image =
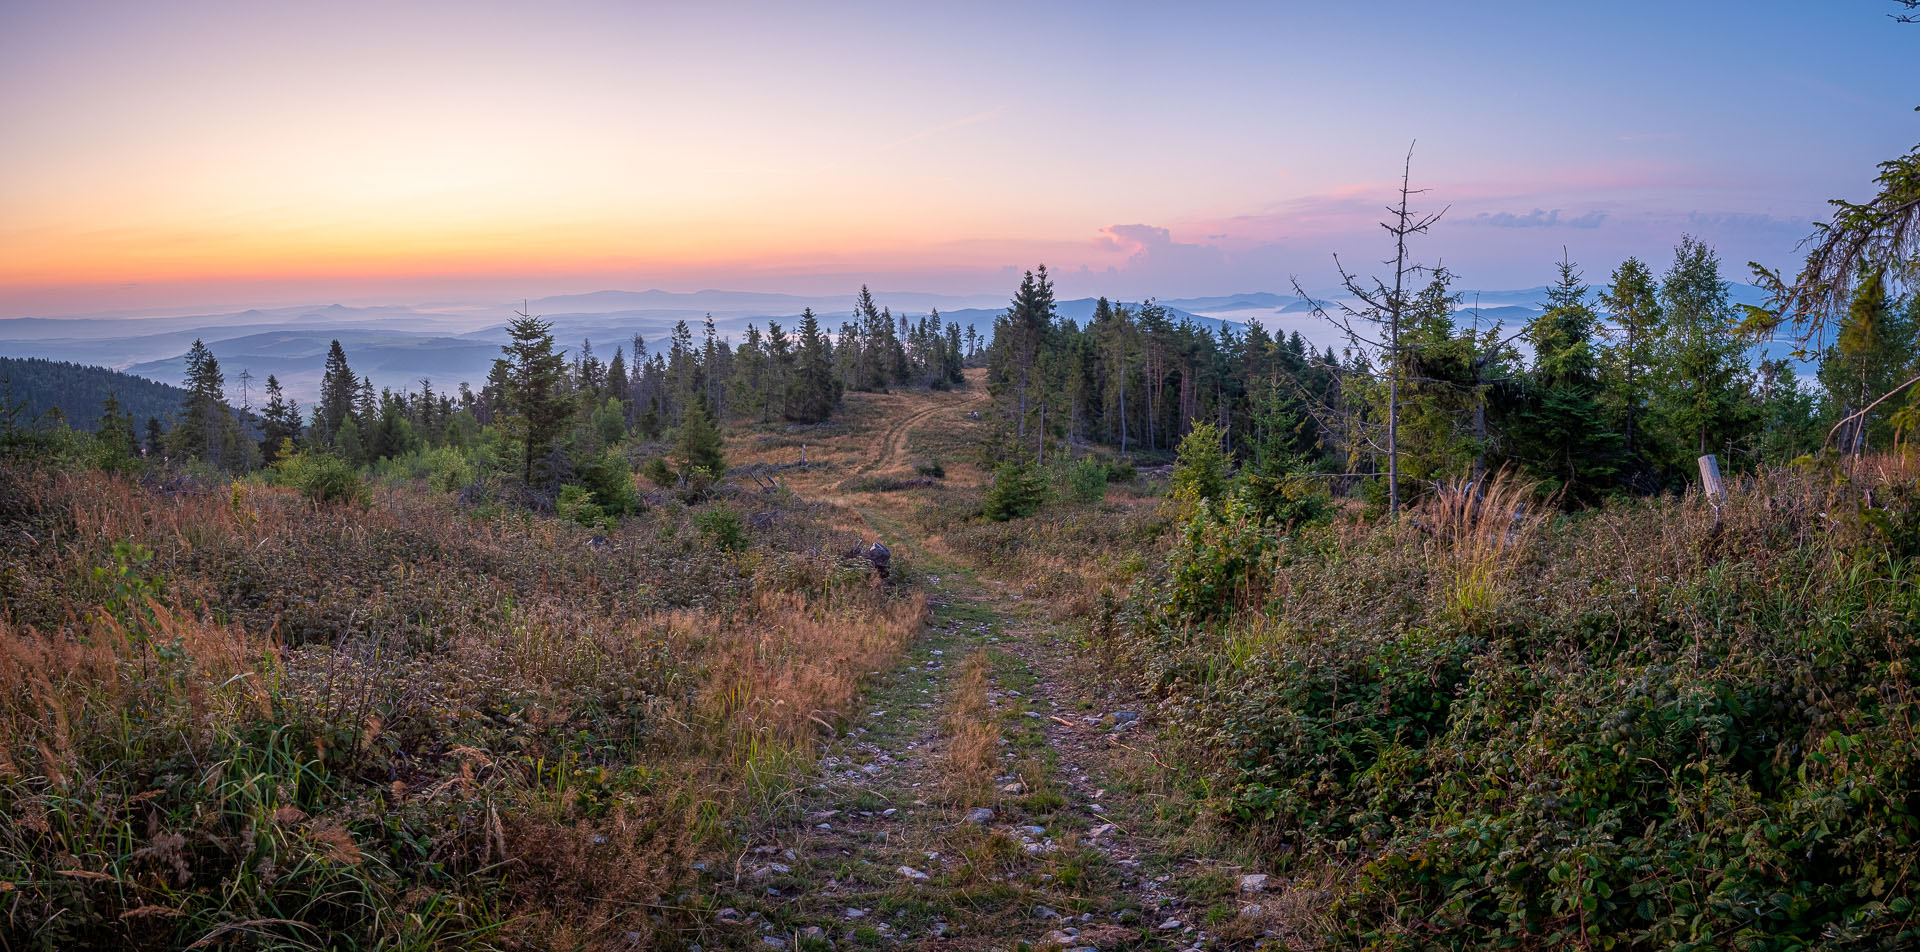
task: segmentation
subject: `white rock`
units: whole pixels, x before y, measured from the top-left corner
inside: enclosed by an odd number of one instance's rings
[[[1257,893],[1262,892],[1266,889],[1269,878],[1267,874],[1250,874],[1241,876],[1239,888],[1241,893]]]
[[[926,873],[913,868],[909,866],[902,865],[897,870],[898,874],[907,879],[917,882],[921,882],[929,880],[930,876]]]

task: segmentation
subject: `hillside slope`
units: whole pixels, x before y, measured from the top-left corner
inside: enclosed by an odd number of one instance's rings
[[[151,417],[166,423],[182,407],[187,391],[143,377],[104,368],[36,358],[0,357],[0,378],[11,390],[12,398],[24,406],[18,421],[23,424],[39,419],[56,407],[73,428],[91,431],[97,425],[105,399],[111,392],[139,428]]]

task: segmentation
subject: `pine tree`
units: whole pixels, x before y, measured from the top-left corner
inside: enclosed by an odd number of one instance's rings
[[[1693,236],[1684,236],[1659,290],[1666,321],[1660,351],[1663,368],[1657,379],[1656,407],[1679,453],[1667,461],[1672,472],[1684,472],[1690,455],[1704,455],[1731,446],[1745,446],[1758,422],[1757,406],[1749,399],[1743,343],[1735,336],[1727,286],[1720,274],[1718,254]]]
[[[514,417],[522,444],[522,482],[530,487],[535,485],[535,461],[546,459],[559,426],[566,418],[569,409],[561,390],[566,367],[564,352],[556,352],[550,324],[521,310],[519,318],[508,325],[510,343],[502,347],[507,365],[505,402]]]
[[[723,476],[726,469],[721,436],[713,418],[700,401],[688,407],[677,435],[676,450],[680,466],[679,475],[688,486],[704,487]]]
[[[224,399],[224,377],[214,356],[201,340],[195,339],[188,353],[185,386],[189,393],[183,402],[182,418],[171,434],[173,452],[183,458],[198,458],[214,466],[223,468],[229,465],[226,442],[233,421]]]
[[[275,375],[269,374],[266,385],[267,402],[264,411],[261,430],[262,438],[260,443],[263,459],[270,463],[277,459],[284,441],[290,441],[295,445],[299,444],[301,435],[301,417],[297,402],[286,398],[282,386]]]
[[[607,366],[606,381],[606,388],[608,395],[618,402],[622,409],[623,414],[629,412],[629,384],[627,367],[622,347],[617,346],[615,354]]]
[[[325,363],[319,402],[316,406],[314,425],[316,439],[322,443],[331,444],[338,429],[354,411],[358,393],[357,376],[351,371],[339,340],[335,339],[331,343]]]
[[[1024,449],[1029,429],[1036,430],[1038,443],[1044,444],[1044,409],[1047,397],[1042,361],[1055,317],[1055,299],[1047,269],[1042,265],[1035,271],[1026,272],[1007,311],[997,318],[989,357],[991,389],[1012,417],[1016,445]],[[1044,453],[1044,446],[1037,446],[1036,456]]]
[[[1529,324],[1524,335],[1534,349],[1534,361],[1510,440],[1513,454],[1529,472],[1545,480],[1547,487],[1563,489],[1576,499],[1590,501],[1612,482],[1617,470],[1622,438],[1610,430],[1600,401],[1599,366],[1593,342],[1599,319],[1586,302],[1588,289],[1569,260],[1559,263],[1559,281],[1548,290],[1547,309]]]
[[[1663,319],[1651,271],[1636,258],[1629,257],[1614,271],[1609,288],[1599,296],[1610,322],[1606,331],[1612,342],[1602,356],[1603,401],[1622,437],[1623,451],[1630,457],[1651,452],[1643,436],[1656,362],[1656,346],[1663,335]]]
[[[110,389],[102,405],[102,414],[95,429],[95,434],[105,468],[118,470],[130,465],[139,455],[139,449],[134,429],[133,419],[123,411],[117,395]]]
[[[799,422],[820,422],[829,418],[838,399],[837,384],[825,335],[821,331],[816,318],[809,307],[803,311],[799,328],[795,364],[785,411],[787,418]]]
[[[1871,446],[1884,444],[1891,435],[1887,420],[1899,405],[1889,402],[1850,420],[1846,420],[1913,374],[1907,372],[1915,355],[1916,335],[1912,320],[1889,302],[1884,275],[1876,274],[1860,278],[1847,314],[1843,317],[1834,343],[1827,348],[1817,375],[1842,423],[1836,435],[1836,443],[1845,452],[1858,456]]]

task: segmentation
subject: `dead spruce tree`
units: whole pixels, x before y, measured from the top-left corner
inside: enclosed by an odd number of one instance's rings
[[[1417,294],[1412,279],[1421,274],[1440,274],[1440,269],[1409,262],[1408,238],[1428,231],[1446,212],[1446,208],[1428,215],[1410,210],[1410,198],[1427,190],[1410,188],[1411,144],[1403,166],[1403,176],[1397,204],[1387,208],[1390,219],[1379,224],[1394,238],[1395,254],[1382,262],[1393,267],[1391,287],[1381,277],[1363,279],[1349,271],[1335,254],[1335,261],[1345,294],[1352,300],[1332,303],[1331,307],[1307,294],[1296,276],[1290,280],[1296,293],[1309,303],[1313,314],[1341,331],[1355,351],[1378,356],[1385,367],[1372,372],[1386,374],[1388,390],[1388,415],[1384,451],[1388,461],[1388,509],[1390,516],[1399,512],[1399,397],[1405,365],[1402,336],[1405,321]],[[1378,449],[1378,444],[1359,426],[1348,431]]]

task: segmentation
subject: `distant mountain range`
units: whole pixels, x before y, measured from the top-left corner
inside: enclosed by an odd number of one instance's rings
[[[507,338],[506,327],[521,305],[460,303],[358,307],[338,305],[282,307],[223,313],[145,317],[103,316],[0,318],[0,353],[109,367],[172,385],[184,378],[184,354],[194,339],[206,341],[227,373],[230,385],[244,368],[262,385],[269,374],[276,376],[292,397],[309,404],[317,394],[329,342],[339,338],[355,372],[371,377],[376,386],[411,390],[425,377],[442,389],[483,380]],[[716,290],[690,292],[606,290],[531,300],[523,305],[552,323],[557,340],[571,352],[590,339],[602,360],[639,333],[651,349],[663,343],[676,322],[685,321],[696,333],[710,314],[720,334],[737,342],[748,324],[775,320],[791,330],[803,309],[812,307],[825,329],[833,332],[853,312],[854,294],[819,296]],[[1341,343],[1328,324],[1313,314],[1314,302],[1329,309],[1343,300],[1340,291],[1315,291],[1313,304],[1292,293],[1257,292],[1160,300],[1175,320],[1187,320],[1213,330],[1258,321],[1272,334],[1300,333],[1319,347]],[[989,335],[1007,300],[999,295],[954,296],[912,292],[874,292],[877,302],[914,319],[937,307],[942,319]],[[1542,310],[1546,287],[1463,292],[1467,320],[1477,304],[1479,319],[1517,326]],[[1084,325],[1093,315],[1096,298],[1059,300],[1058,315]],[[1737,284],[1731,287],[1736,302],[1757,303],[1763,296],[1759,289]]]

